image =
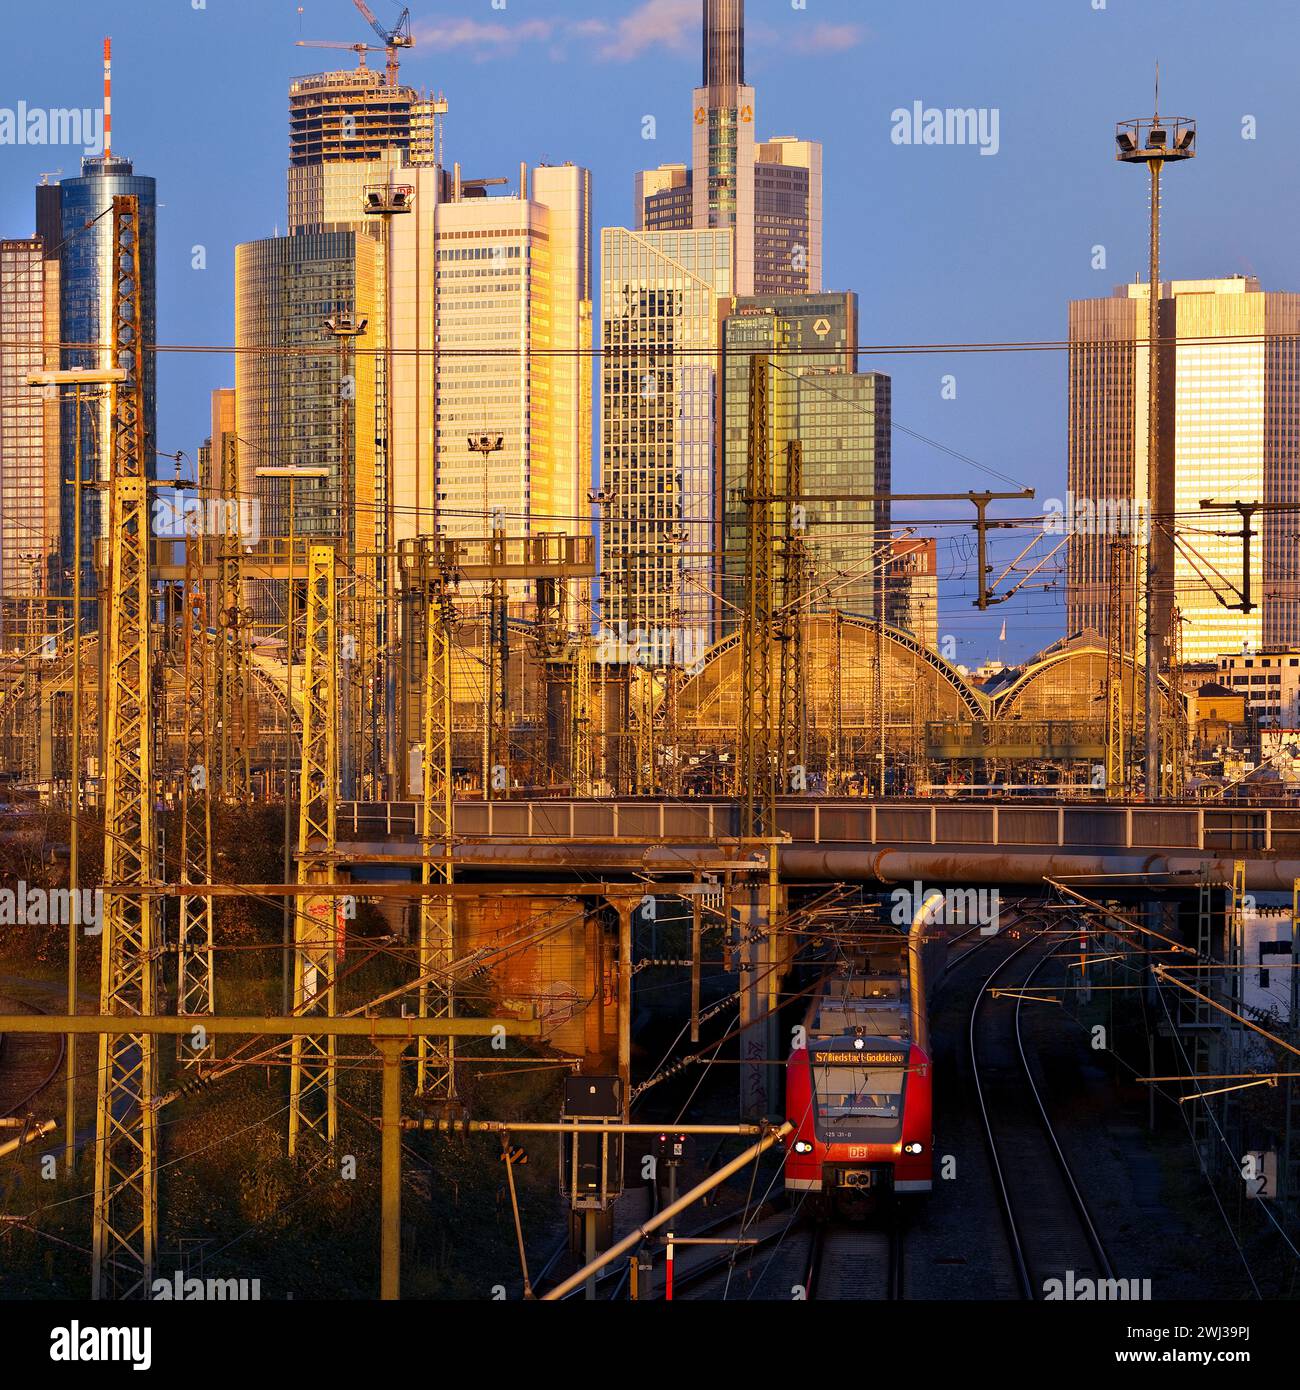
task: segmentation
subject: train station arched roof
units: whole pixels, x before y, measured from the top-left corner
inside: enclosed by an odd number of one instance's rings
[[[877,713],[883,692],[887,740],[899,739],[930,722],[946,720],[981,721],[989,716],[988,702],[953,666],[905,632],[861,617],[820,613],[802,619],[805,679],[801,696],[809,731],[817,737],[838,726],[854,741],[879,728]],[[733,634],[709,650],[696,672],[687,678],[677,695],[678,722],[684,736],[734,738],[741,719],[743,699],[740,634]],[[779,699],[782,642],[773,643],[774,709]]]

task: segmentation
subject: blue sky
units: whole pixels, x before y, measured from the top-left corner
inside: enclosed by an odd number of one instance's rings
[[[1162,62],[1162,110],[1199,119],[1199,158],[1166,179],[1165,275],[1257,274],[1267,288],[1300,290],[1296,154],[1300,147],[1300,7],[1291,0],[1104,0],[894,0],[749,0],[749,80],[758,90],[757,133],[802,135],[825,142],[826,287],[859,293],[865,344],[1061,339],[1069,298],[1102,294],[1146,267],[1145,177],[1113,160],[1113,122],[1150,111],[1155,60]],[[102,35],[115,39],[114,147],[160,183],[159,330],[163,343],[229,344],[233,336],[233,246],[283,228],[288,80],[353,58],[294,47],[297,37],[362,42],[371,34],[350,0],[67,0],[54,7],[8,0],[0,59],[0,107],[99,105]],[[597,226],[628,223],[634,170],[689,157],[691,89],[699,80],[699,0],[411,0],[418,45],[403,61],[404,79],[448,94],[447,153],[472,175],[513,177],[519,161],[576,161],[593,169]],[[862,365],[892,373],[896,421],[1038,489],[1039,498],[1065,495],[1065,357],[1058,353],[1007,355],[871,356]],[[1061,634],[1062,595],[1020,598],[982,619],[968,604],[964,539],[940,545],[950,583],[940,629],[959,636],[963,662],[997,652],[1001,620],[1008,622],[1007,656],[1027,654]],[[209,389],[233,382],[230,358],[165,355],[160,366],[159,449],[193,454],[207,431]],[[919,101],[927,106],[996,108],[1001,145],[995,158],[970,148],[892,144],[891,112]],[[44,171],[77,172],[76,150],[0,146],[0,235],[30,235],[32,187]],[[895,486],[901,490],[962,490],[1001,483],[900,433],[895,439]],[[644,115],[657,116],[658,140],[641,139]],[[399,13],[392,0],[371,0],[382,21]],[[193,246],[206,247],[207,270],[191,269]],[[942,399],[942,378],[956,376],[956,400]],[[1096,245],[1106,247],[1107,269],[1091,268]],[[1244,118],[1254,117],[1255,139],[1242,139]]]

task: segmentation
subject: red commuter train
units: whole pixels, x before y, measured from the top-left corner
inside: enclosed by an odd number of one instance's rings
[[[930,1192],[933,1179],[932,1072],[926,1009],[926,974],[938,979],[944,942],[927,919],[944,900],[937,894],[926,898],[908,931],[864,919],[852,934],[870,938],[870,944],[849,951],[821,980],[804,1024],[804,1045],[792,1051],[787,1068],[786,1117],[794,1127],[786,1139],[785,1185],[788,1191],[813,1195],[824,1207],[873,1205],[894,1195]]]

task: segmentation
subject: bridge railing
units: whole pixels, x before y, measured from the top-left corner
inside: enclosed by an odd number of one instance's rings
[[[1140,851],[1203,851],[1217,855],[1274,853],[1300,857],[1300,807],[1169,807],[1130,805],[855,802],[817,800],[784,802],[779,809],[779,826],[794,842],[846,846],[979,846],[1012,848],[1119,847]],[[734,802],[598,801],[547,800],[486,802],[475,800],[455,804],[455,835],[470,839],[713,843],[739,835],[739,810]],[[415,802],[373,803],[347,802],[338,806],[339,839],[356,842],[419,838],[421,807]]]

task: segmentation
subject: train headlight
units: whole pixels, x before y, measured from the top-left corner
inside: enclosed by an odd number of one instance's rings
[[[903,1147],[904,1152],[910,1155],[920,1155],[924,1150],[924,1146],[921,1142],[915,1142],[906,1143]]]
[[[793,1144],[793,1151],[798,1154],[810,1154],[813,1150],[813,1145],[807,1141],[799,1140]]]

